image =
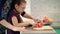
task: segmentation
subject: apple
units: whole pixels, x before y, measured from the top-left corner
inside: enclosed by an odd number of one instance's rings
[[[39,24],[38,22],[38,26],[40,29],[43,25],[44,24],[40,22]]]

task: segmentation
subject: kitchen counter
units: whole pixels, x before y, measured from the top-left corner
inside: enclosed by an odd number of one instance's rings
[[[28,28],[29,31],[28,32],[20,32],[20,34],[56,34],[55,30],[52,27],[49,26],[49,28],[52,28],[49,30],[49,29],[46,29],[46,28],[48,28],[47,26],[45,26],[41,28],[39,30],[33,30],[33,29]],[[45,28],[45,29],[44,28]],[[41,29],[41,30],[40,30]]]

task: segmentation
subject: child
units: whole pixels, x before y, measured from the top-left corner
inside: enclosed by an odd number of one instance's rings
[[[30,25],[34,26],[38,23],[25,22],[24,23],[20,16],[21,15],[24,17],[32,19],[35,21],[38,21],[40,19],[37,19],[34,17],[30,15],[25,12],[24,11],[24,10],[26,6],[26,1],[24,0],[12,0],[11,6],[11,10],[8,12],[7,21],[11,24],[18,27],[22,27]],[[20,32],[16,32],[9,29],[7,29],[7,34],[20,34]]]
[[[14,31],[22,31],[22,30],[25,31],[26,30],[20,27],[16,27],[12,25],[6,21],[7,12],[8,12],[7,10],[9,9],[7,7],[9,7],[8,5],[9,5],[11,0],[0,0],[0,30],[1,31],[0,34],[5,34],[5,30],[6,30],[6,28],[8,28]],[[9,3],[7,4],[7,2]],[[8,1],[9,1],[9,2]],[[6,4],[7,4],[7,5]]]

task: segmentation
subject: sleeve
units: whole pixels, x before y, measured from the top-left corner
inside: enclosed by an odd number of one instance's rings
[[[1,15],[2,9],[3,6],[6,1],[7,0],[0,0],[0,21],[3,19]]]
[[[26,12],[24,11],[21,13],[21,14],[23,17]]]
[[[1,14],[2,10],[0,10],[0,22],[3,18]]]
[[[0,18],[0,22],[2,20],[1,16]]]
[[[0,0],[0,6],[3,6],[6,1],[7,0]]]

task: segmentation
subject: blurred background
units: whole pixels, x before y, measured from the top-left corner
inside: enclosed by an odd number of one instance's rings
[[[55,27],[60,28],[60,0],[25,0],[27,1],[27,5],[25,11],[32,15],[36,17],[39,17],[41,20],[44,16],[48,16],[48,17],[53,19],[53,24],[51,26]]]
[[[51,26],[54,27],[57,33],[60,34],[59,32],[60,30],[60,0],[26,0],[27,2],[27,9],[26,7],[27,10],[26,11],[30,14],[36,17],[39,17],[41,20],[44,16],[48,16],[48,17],[53,19],[53,24],[52,22]],[[29,4],[30,4],[30,5],[29,6]]]

